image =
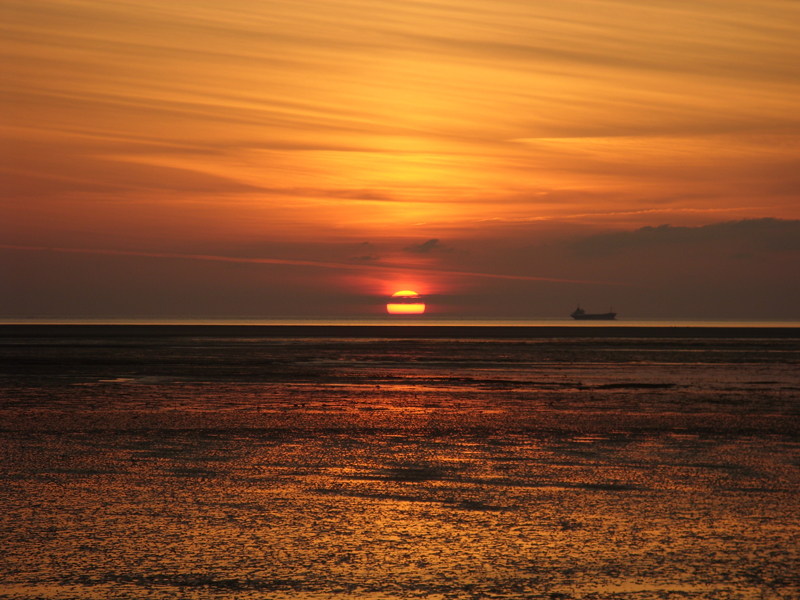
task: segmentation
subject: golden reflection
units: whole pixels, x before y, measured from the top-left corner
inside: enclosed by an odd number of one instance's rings
[[[299,589],[306,598],[519,597],[643,597],[797,598],[800,470],[792,408],[797,405],[800,371],[786,368],[786,357],[797,355],[797,340],[772,338],[773,360],[763,359],[764,339],[625,339],[625,352],[606,338],[476,339],[275,339],[186,337],[156,336],[124,345],[93,337],[6,343],[4,352],[28,358],[13,382],[0,382],[3,453],[15,459],[0,461],[1,530],[6,549],[0,597],[171,597],[297,598]],[[41,365],[45,363],[53,383],[41,394]],[[414,299],[416,284],[407,283],[398,298]],[[75,362],[73,339],[81,339],[81,361]]]

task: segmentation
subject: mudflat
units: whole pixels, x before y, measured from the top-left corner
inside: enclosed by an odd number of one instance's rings
[[[238,328],[6,326],[0,329],[0,535],[5,542],[0,565],[0,596],[12,598],[162,597],[315,598],[797,598],[800,592],[800,333],[797,329],[651,328],[563,328],[404,330],[400,328]]]

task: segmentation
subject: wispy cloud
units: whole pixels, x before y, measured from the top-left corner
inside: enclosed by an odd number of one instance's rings
[[[603,281],[567,279],[496,273],[487,273],[406,266],[400,264],[382,265],[345,263],[254,257],[244,257],[154,252],[146,252],[106,249],[20,246],[9,245],[0,245],[0,249],[24,251],[53,252],[60,253],[134,257],[145,258],[201,261],[289,266],[362,271],[374,271],[389,272],[406,271],[422,274],[442,275],[523,281],[537,281],[559,283],[576,283],[610,285],[621,285],[615,282]]]

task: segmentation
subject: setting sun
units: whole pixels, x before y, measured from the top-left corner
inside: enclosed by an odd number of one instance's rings
[[[413,291],[409,290],[402,290],[392,294],[392,299],[387,305],[387,310],[389,314],[421,314],[425,312],[425,305],[420,295]]]

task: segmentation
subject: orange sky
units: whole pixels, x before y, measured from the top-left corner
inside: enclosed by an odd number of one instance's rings
[[[327,288],[370,294],[414,281],[407,269],[632,283],[629,263],[583,272],[579,262],[519,256],[536,246],[666,224],[695,228],[745,219],[800,220],[800,5],[793,1],[678,1],[382,0],[82,1],[5,0],[0,8],[2,184],[1,242],[4,270],[22,295],[0,308],[5,316],[25,313],[25,299],[65,284],[31,283],[32,273],[48,270],[20,246],[244,257],[307,261],[372,265],[361,273],[299,267],[266,278],[310,297]],[[422,275],[416,283],[437,292],[474,294],[476,311],[491,314],[489,278]],[[140,309],[114,301],[121,288],[109,291],[109,312],[135,313]],[[259,311],[256,301],[250,308],[212,304],[205,309],[214,313]],[[72,312],[97,313],[104,305],[76,300]],[[522,288],[517,304],[494,306],[502,314],[529,306]],[[780,255],[773,264],[797,265],[795,255]],[[604,299],[614,294],[595,290],[587,295]],[[583,291],[570,289],[563,298],[583,297]],[[256,285],[227,272],[240,286]],[[179,300],[164,311],[182,313]],[[659,312],[641,300],[641,312]],[[735,267],[709,266],[716,274]],[[790,275],[778,270],[776,282]]]

